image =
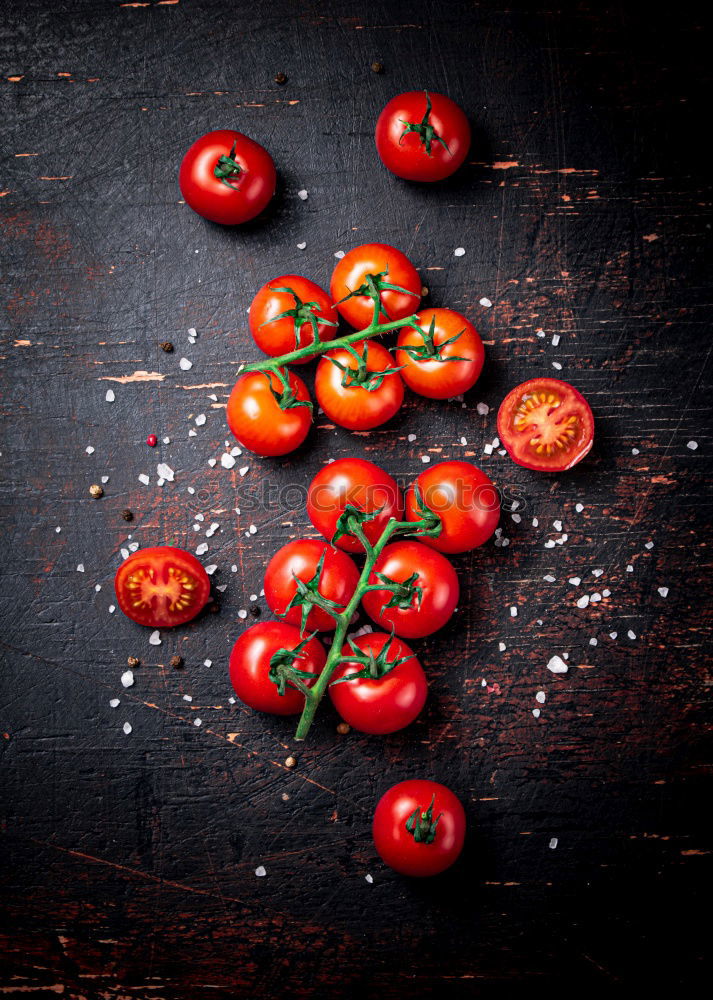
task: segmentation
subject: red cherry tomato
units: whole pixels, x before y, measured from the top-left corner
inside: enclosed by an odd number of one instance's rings
[[[289,453],[298,447],[306,438],[312,422],[312,408],[306,384],[295,373],[281,369],[289,384],[289,393],[274,372],[250,372],[240,377],[232,390],[227,406],[227,421],[232,432],[243,446],[260,456],[277,456]],[[282,409],[273,393],[278,393],[286,402],[295,401],[299,404]]]
[[[324,355],[318,364],[315,380],[315,391],[319,404],[329,418],[339,425],[352,430],[365,430],[379,426],[392,418],[399,409],[403,400],[404,388],[393,357],[382,345],[373,341],[365,341],[348,348],[337,348]],[[380,372],[391,372],[382,377]]]
[[[458,798],[446,786],[431,780],[412,779],[394,785],[382,796],[375,810],[372,829],[375,848],[385,863],[396,871],[404,875],[420,877],[436,875],[450,867],[460,855],[464,843],[466,827],[465,812]]]
[[[591,409],[583,396],[567,382],[551,378],[536,378],[525,382],[513,389],[505,398],[499,409],[497,422],[498,434],[509,455],[518,464],[535,471],[558,472],[570,469],[584,458],[592,447],[594,438],[594,421]]]
[[[276,357],[313,344],[315,329],[321,342],[333,339],[337,331],[337,313],[327,293],[311,280],[292,274],[288,274],[267,282],[258,292],[252,302],[249,313],[249,327],[257,345],[268,355]],[[306,358],[293,363],[302,364],[312,359]]]
[[[418,542],[406,540],[395,542],[386,546],[377,560],[368,585],[377,585],[384,577],[403,585],[401,592],[384,589],[366,592],[362,600],[363,608],[376,624],[382,627],[393,628],[397,635],[409,638],[420,638],[431,634],[447,624],[458,602],[459,585],[456,573],[449,561],[440,553]]]
[[[297,591],[296,577],[322,596],[336,605],[335,610],[340,613],[352,597],[360,575],[352,559],[343,552],[319,540],[313,539],[300,539],[288,543],[278,550],[269,562],[265,576],[265,598],[272,611],[289,623],[301,627],[303,632],[334,630],[335,620],[323,609],[312,605],[305,625],[302,624],[303,606],[294,605],[288,609]]]
[[[137,551],[122,563],[116,573],[114,583],[117,600],[122,611],[135,622],[155,628],[176,626],[188,622],[198,614],[208,601],[210,594],[210,583],[204,567],[192,554],[174,546],[158,546]]]
[[[281,715],[292,715],[301,712],[304,706],[304,694],[294,686],[286,682],[281,695],[277,684],[269,678],[271,663],[280,650],[297,651],[294,657],[280,657],[284,664],[316,676],[322,671],[326,660],[325,650],[317,639],[303,640],[298,629],[286,623],[270,621],[255,624],[240,636],[234,645],[230,658],[230,679],[236,695],[243,703],[258,711]],[[299,677],[301,681],[310,686],[312,682],[309,678]]]
[[[424,310],[418,314],[418,324],[423,334],[411,327],[401,329],[397,344],[396,361],[399,366],[403,366],[400,374],[407,385],[416,393],[433,399],[446,399],[466,392],[475,384],[482,370],[484,359],[484,348],[480,337],[474,327],[464,316],[450,309],[436,308]]]
[[[436,537],[417,535],[423,543],[445,553],[457,553],[471,550],[485,543],[493,534],[499,522],[499,495],[492,482],[480,469],[470,463],[459,461],[447,461],[433,466],[421,473],[406,495],[406,520],[418,521],[424,516],[419,506],[416,488],[425,507],[440,517],[442,527],[440,534]]]
[[[201,216],[213,222],[228,225],[240,224],[254,218],[262,212],[274,194],[276,183],[276,172],[272,158],[261,145],[241,133],[231,130],[216,130],[206,134],[193,143],[183,158],[179,174],[179,185],[186,203]]]
[[[422,285],[418,273],[413,265],[402,252],[386,244],[372,243],[352,249],[336,265],[331,279],[330,293],[338,311],[348,323],[358,330],[367,328],[372,322],[375,302],[365,293],[371,283],[377,288],[382,307],[380,322],[404,318],[417,310],[420,302]]]
[[[395,96],[384,108],[377,121],[375,136],[378,154],[386,167],[396,175],[407,180],[432,182],[444,179],[454,173],[464,161],[470,147],[471,133],[467,118],[459,106],[445,95],[422,91],[412,91]]]
[[[407,644],[395,637],[382,633],[369,633],[351,640],[367,660],[372,653],[372,661],[376,663],[375,676],[354,676],[370,669],[359,661],[350,661],[337,666],[328,689],[333,703],[343,720],[355,729],[368,734],[385,735],[401,729],[413,722],[423,707],[427,694],[427,682],[422,666]],[[341,651],[343,656],[358,655],[346,644]],[[341,678],[351,676],[355,679],[340,681]],[[395,663],[387,673],[380,672]]]
[[[394,479],[375,464],[359,458],[344,458],[330,463],[317,473],[309,487],[306,506],[308,515],[313,525],[328,541],[333,541],[339,520],[347,504],[367,513],[380,511],[374,518],[363,523],[362,528],[368,541],[373,544],[377,541],[391,517],[401,520],[403,516],[403,497]],[[345,551],[363,553],[364,549],[359,539],[348,532],[332,543]]]

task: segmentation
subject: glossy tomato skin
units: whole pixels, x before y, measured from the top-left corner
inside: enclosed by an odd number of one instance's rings
[[[464,358],[464,361],[413,358],[404,348],[424,348],[424,340],[413,327],[405,327],[400,331],[395,354],[397,365],[402,366],[401,377],[411,390],[428,398],[445,399],[462,394],[474,386],[482,371],[485,353],[481,338],[471,323],[461,314],[447,308],[434,308],[421,311],[418,315],[418,323],[424,334],[428,334],[432,323],[435,319],[433,342],[437,348],[454,336],[458,339],[442,348],[441,357],[445,359]]]
[[[413,656],[378,679],[359,678],[334,685],[335,680],[363,669],[362,664],[350,662],[340,665],[334,672],[329,688],[330,697],[338,713],[354,729],[371,735],[385,735],[398,731],[414,721],[422,709],[427,696],[427,681],[422,667],[417,657]],[[354,641],[359,649],[378,655],[386,644],[391,642],[388,657],[390,662],[412,653],[410,647],[401,640],[386,634],[374,632],[357,637]],[[341,652],[346,656],[353,652],[346,643]]]
[[[308,515],[313,525],[327,540],[332,541],[339,519],[348,503],[360,510],[370,513],[380,509],[375,518],[363,524],[364,533],[372,545],[377,541],[391,517],[402,521],[404,508],[403,496],[395,480],[374,463],[358,458],[344,458],[330,463],[317,473],[309,487],[306,506]],[[343,535],[333,544],[348,552],[363,553],[364,549],[359,539],[352,535]]]
[[[526,381],[511,391],[505,398],[499,409],[497,423],[498,435],[511,458],[518,464],[534,471],[553,472],[566,471],[582,460],[592,448],[594,437],[594,417],[586,400],[570,383],[552,378],[537,378]]]
[[[344,366],[356,371],[358,362],[345,348],[337,348],[324,355],[318,364],[315,379],[315,392],[318,401],[327,416],[337,424],[351,430],[366,430],[382,425],[396,414],[403,402],[404,388],[399,372],[385,376],[380,386],[371,390],[359,385],[342,386],[344,372],[329,359],[334,358]],[[382,371],[396,367],[394,357],[380,344],[374,341],[366,341],[353,346],[361,358],[365,356],[368,371]]]
[[[466,829],[466,816],[461,802],[446,786],[431,780],[411,779],[392,786],[381,798],[375,810],[372,829],[375,848],[385,863],[394,870],[407,876],[426,877],[439,874],[451,866],[462,852]],[[405,825],[416,809],[423,813],[433,802],[432,816],[434,820],[440,815],[432,843],[417,842]]]
[[[419,575],[414,585],[421,589],[421,595],[415,594],[409,607],[386,607],[393,595],[388,589],[367,592],[362,599],[363,608],[377,625],[394,630],[397,635],[407,638],[420,638],[434,633],[448,622],[457,606],[459,595],[459,584],[455,570],[446,557],[439,552],[416,541],[404,540],[386,546],[377,560],[369,580],[370,586],[379,584],[378,572],[401,584],[415,573]]]
[[[386,244],[372,243],[351,249],[337,264],[331,278],[330,293],[340,315],[357,330],[365,329],[371,324],[373,313],[373,300],[367,296],[360,295],[341,301],[351,292],[363,286],[368,273],[375,276],[385,271],[387,275],[383,280],[406,290],[412,294],[386,289],[381,291],[380,300],[384,308],[380,316],[381,322],[403,318],[417,311],[421,298],[422,283],[417,271],[409,259],[400,251]]]
[[[179,184],[184,199],[193,210],[208,220],[225,225],[236,225],[250,220],[262,212],[274,194],[276,183],[276,173],[274,163],[269,153],[255,141],[235,130],[217,130],[205,134],[193,143],[183,158],[179,173]],[[232,158],[245,171],[230,179],[230,187],[214,176],[214,170],[221,156],[229,156],[235,143],[235,149]]]
[[[399,177],[412,181],[435,182],[452,175],[463,163],[470,147],[471,131],[467,118],[459,106],[445,95],[429,92],[432,107],[429,118],[430,123],[447,145],[448,150],[435,138],[431,145],[431,156],[427,151],[417,132],[404,132],[404,122],[421,123],[427,108],[427,98],[424,91],[411,91],[396,96],[385,106],[377,121],[375,136],[378,154],[386,167]]]
[[[298,275],[287,274],[270,281],[261,287],[253,300],[249,312],[249,327],[255,341],[259,348],[270,356],[276,357],[310,345],[314,342],[314,333],[310,322],[302,323],[299,328],[299,343],[296,342],[295,321],[292,317],[275,320],[275,317],[296,308],[295,297],[288,292],[277,290],[290,287],[303,303],[317,303],[313,312],[318,321],[318,332],[321,342],[333,339],[337,331],[337,327],[319,322],[320,317],[332,323],[337,323],[337,313],[327,293],[314,282]],[[313,359],[306,358],[293,363],[304,364]]]
[[[416,500],[415,486],[418,487],[423,503],[441,517],[442,529],[438,537],[418,536],[419,540],[441,552],[453,554],[471,550],[485,543],[494,533],[499,521],[499,495],[492,482],[486,474],[470,463],[459,461],[449,461],[434,465],[421,473],[406,495],[406,520],[415,521],[421,518]]]
[[[191,553],[173,546],[158,546],[136,551],[120,565],[115,576],[114,586],[119,607],[131,619],[137,623],[155,628],[176,626],[188,622],[198,614],[210,598],[210,581],[203,566]]]
[[[231,393],[227,406],[227,419],[230,429],[242,446],[263,457],[284,455],[296,449],[306,438],[312,422],[311,407],[301,406],[282,410],[271,392],[270,385],[278,392],[283,388],[275,373],[251,372],[239,377]],[[288,372],[289,387],[299,401],[310,402],[310,397],[306,384],[293,372]]]
[[[293,650],[303,641],[299,629],[283,622],[268,621],[255,624],[242,634],[235,643],[231,653],[229,666],[231,682],[236,695],[243,703],[258,711],[279,715],[292,715],[300,713],[304,706],[304,694],[288,684],[282,696],[269,676],[271,657],[281,649]],[[293,662],[294,667],[318,676],[326,661],[326,653],[321,643],[316,639],[311,639]],[[302,677],[306,684],[312,682]]]
[[[274,614],[282,616],[296,591],[295,576],[306,583],[315,576],[320,558],[325,555],[318,590],[322,596],[337,603],[340,612],[349,601],[357,585],[360,574],[351,558],[343,552],[318,539],[297,539],[286,544],[274,554],[267,567],[264,584],[266,601]],[[332,631],[335,627],[334,619],[320,607],[313,607],[309,613],[306,631]],[[283,620],[301,628],[302,607],[292,607]]]

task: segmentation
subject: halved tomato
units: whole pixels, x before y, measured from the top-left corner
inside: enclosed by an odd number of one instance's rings
[[[191,553],[173,546],[158,546],[137,551],[122,563],[116,574],[114,583],[118,603],[122,611],[135,622],[156,628],[176,626],[192,620],[202,609],[210,597],[210,582],[204,567]]]
[[[536,471],[557,472],[570,469],[585,457],[593,445],[594,423],[592,412],[586,400],[573,386],[561,380],[546,377],[528,380],[515,388],[503,400],[498,413],[497,424],[498,434],[509,455],[517,464]]]

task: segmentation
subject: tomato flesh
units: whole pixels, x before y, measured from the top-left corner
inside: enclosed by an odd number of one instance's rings
[[[375,848],[385,863],[397,872],[410,876],[423,877],[437,875],[452,865],[462,852],[466,829],[466,818],[462,804],[452,791],[442,784],[431,780],[411,779],[393,786],[382,796],[375,810],[372,827]],[[407,826],[416,811],[419,816],[429,808],[435,825],[432,842],[417,840]]]
[[[210,597],[210,582],[203,566],[191,553],[171,546],[160,546],[137,551],[121,564],[115,576],[115,588],[118,604],[122,611],[135,622],[156,628],[179,625],[191,620],[202,610]]]
[[[499,437],[513,460],[524,467],[537,471],[559,472],[569,469],[581,461],[592,448],[594,437],[594,422],[592,412],[586,400],[574,387],[561,380],[549,378],[529,380],[512,390],[505,398],[499,409],[497,424]]]

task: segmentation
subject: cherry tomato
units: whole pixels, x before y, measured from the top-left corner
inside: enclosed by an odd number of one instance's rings
[[[372,323],[375,301],[366,294],[370,286],[378,291],[381,305],[380,322],[404,318],[417,310],[420,302],[422,285],[418,273],[413,265],[402,252],[386,244],[372,243],[352,249],[338,262],[333,272],[330,287],[331,295],[338,311],[348,323],[358,330],[367,328]]]
[[[364,549],[359,539],[350,533],[343,534],[333,542],[340,518],[348,504],[366,513],[379,512],[373,519],[363,522],[362,528],[368,541],[374,545],[390,518],[403,519],[403,497],[394,479],[374,463],[358,458],[344,458],[330,463],[317,473],[309,487],[306,506],[308,515],[313,525],[327,539],[345,551],[363,553]]]
[[[137,551],[122,563],[116,572],[114,584],[117,600],[122,611],[135,622],[155,628],[176,626],[187,622],[194,618],[207,603],[210,595],[210,583],[204,567],[191,553],[172,546],[158,546]]]
[[[438,537],[418,535],[421,541],[443,553],[457,553],[471,550],[485,543],[493,534],[499,522],[499,495],[492,482],[486,474],[470,463],[459,461],[447,461],[433,466],[421,473],[406,495],[406,520],[419,521],[424,515],[420,508],[416,488],[425,507],[440,517],[442,528]]]
[[[306,385],[295,373],[280,369],[288,385],[288,390],[275,372],[250,372],[240,377],[232,390],[227,406],[227,418],[230,429],[240,443],[251,451],[262,456],[278,456],[293,451],[303,442],[309,431],[312,420],[312,406]],[[287,408],[282,409],[274,393],[280,395]],[[288,405],[294,401],[299,405]]]
[[[379,426],[394,416],[403,402],[404,388],[393,357],[382,345],[373,341],[364,341],[347,348],[338,348],[330,351],[322,357],[317,367],[315,379],[315,391],[319,404],[329,418],[339,425],[352,430],[365,430]]]
[[[289,607],[297,592],[296,576],[311,590],[334,604],[336,612],[341,612],[352,597],[360,575],[352,559],[343,552],[317,539],[301,539],[289,542],[276,552],[268,564],[265,576],[265,598],[272,611],[291,624],[300,626],[303,631],[326,631],[335,629],[334,619],[321,607],[294,604]],[[309,613],[305,624],[303,608]]]
[[[422,91],[411,91],[396,96],[385,106],[377,121],[375,136],[378,154],[386,167],[396,175],[407,180],[432,182],[441,180],[453,174],[463,163],[470,147],[471,133],[467,118],[459,106],[445,95]]]
[[[280,650],[297,651],[294,657],[285,656],[278,658],[287,666],[317,676],[323,669],[326,659],[325,649],[317,639],[303,639],[297,628],[284,622],[269,621],[255,624],[242,634],[235,643],[231,653],[229,666],[231,683],[238,698],[245,704],[258,711],[281,715],[292,715],[301,712],[304,706],[304,694],[294,686],[285,682],[282,695],[277,684],[269,678],[271,663]],[[309,678],[299,677],[307,686],[313,683]]]
[[[258,292],[252,302],[249,313],[249,327],[257,345],[268,355],[276,357],[313,344],[316,330],[321,341],[332,340],[337,330],[337,313],[327,293],[311,280],[291,273],[267,282]],[[302,364],[312,359],[306,358],[293,363]]]
[[[338,713],[352,728],[368,734],[385,735],[401,729],[413,722],[423,707],[427,694],[427,682],[422,666],[405,642],[384,633],[369,633],[352,640],[360,655],[374,663],[373,669],[358,661],[345,662],[335,669],[329,688],[331,699]],[[358,655],[346,643],[341,651],[343,656]],[[372,676],[356,676],[363,672],[368,673],[373,671]],[[354,675],[354,680],[339,680]]]
[[[476,383],[484,364],[484,348],[480,337],[470,322],[461,314],[446,308],[424,309],[417,317],[422,334],[412,327],[406,327],[401,330],[397,344],[396,361],[399,366],[403,366],[400,374],[407,385],[416,393],[433,399],[446,399],[466,392]]]
[[[551,378],[537,378],[526,381],[511,391],[505,398],[499,409],[497,422],[498,434],[509,455],[517,464],[536,471],[557,472],[570,469],[584,458],[592,447],[594,438],[594,421],[591,409],[583,396],[567,382]]]
[[[392,786],[380,799],[375,810],[372,829],[375,848],[385,863],[396,871],[404,875],[420,877],[437,875],[450,867],[460,855],[465,840],[466,818],[462,803],[446,786],[431,780],[410,779]]]
[[[182,161],[179,174],[179,185],[186,203],[201,216],[213,222],[229,225],[244,223],[262,212],[274,194],[276,183],[276,173],[274,163],[268,152],[259,143],[234,130],[216,130],[203,135],[189,148]]]
[[[456,573],[450,562],[442,554],[415,541],[405,540],[387,545],[377,559],[368,583],[375,586],[386,577],[403,586],[400,591],[381,589],[367,592],[362,599],[364,609],[374,622],[382,627],[393,628],[397,635],[409,638],[419,638],[432,634],[447,623],[458,603],[459,585]]]

